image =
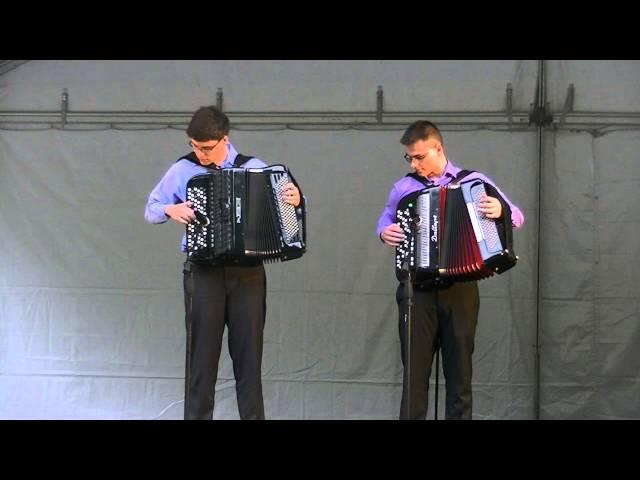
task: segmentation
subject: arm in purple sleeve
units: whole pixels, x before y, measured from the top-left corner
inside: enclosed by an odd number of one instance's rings
[[[376,232],[379,239],[383,230],[388,226],[396,222],[396,209],[398,202],[400,199],[399,192],[394,184],[389,194],[387,202],[384,209],[379,218]]]
[[[511,210],[511,219],[513,228],[519,228],[523,225],[524,221],[524,216],[521,210],[496,186],[494,185],[499,193],[508,204]]]
[[[511,210],[511,214],[512,226],[515,228],[519,228],[523,225],[524,221],[524,216],[522,212],[500,189],[493,181],[484,175],[480,173],[479,177],[494,186],[499,193],[508,204]]]

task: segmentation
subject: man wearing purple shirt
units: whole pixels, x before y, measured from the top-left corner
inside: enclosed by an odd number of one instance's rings
[[[214,407],[214,395],[225,324],[228,329],[229,350],[236,382],[237,402],[241,419],[265,419],[261,380],[261,366],[263,346],[263,333],[266,311],[266,278],[262,261],[256,261],[254,266],[228,266],[196,263],[187,259],[183,271],[186,335],[185,399],[184,419],[212,419]],[[186,224],[195,220],[195,213],[190,202],[186,201],[186,184],[193,176],[215,169],[231,167],[262,168],[267,165],[257,158],[240,155],[229,141],[229,121],[226,115],[213,106],[202,107],[195,112],[186,131],[193,152],[181,158],[171,166],[150,194],[145,211],[145,219],[152,224],[165,223],[170,219],[181,224]],[[297,207],[301,204],[300,191],[292,182],[284,186],[283,201]],[[185,234],[180,247],[186,252]]]
[[[403,391],[399,419],[426,419],[428,384],[434,354],[439,343],[442,351],[443,369],[446,380],[446,397],[445,418],[450,419],[472,419],[472,356],[479,309],[479,298],[477,281],[453,282],[447,281],[439,283],[425,283],[413,285],[411,369],[411,392],[407,391],[406,375],[403,376]],[[400,140],[406,151],[404,158],[415,172],[404,177],[393,185],[385,207],[378,221],[377,234],[384,243],[396,248],[406,237],[396,219],[396,207],[399,201],[408,194],[423,189],[426,185],[444,186],[450,183],[462,170],[446,158],[442,136],[436,125],[428,121],[417,121],[409,126]],[[523,214],[489,178],[479,172],[471,172],[464,180],[480,179],[494,186],[503,199],[485,196],[480,201],[479,211],[487,217],[498,220],[510,209],[512,226],[518,229],[524,222]],[[399,312],[399,327],[402,361],[404,366],[406,344],[404,318],[407,309],[406,286],[401,281],[396,293]],[[409,399],[410,411],[405,406]]]

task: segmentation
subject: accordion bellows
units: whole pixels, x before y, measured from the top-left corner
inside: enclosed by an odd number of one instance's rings
[[[194,176],[187,183],[186,200],[192,202],[196,215],[196,222],[186,225],[186,246],[188,258],[195,262],[225,265],[250,265],[262,262],[286,261],[301,257],[306,252],[305,237],[305,214],[298,220],[295,207],[282,201],[282,187],[291,180],[288,169],[282,165],[274,165],[259,169],[228,168]]]
[[[453,185],[429,187],[405,196],[399,201],[396,213],[398,221],[406,236],[405,241],[396,248],[396,276],[402,281],[410,271],[413,275],[414,283],[442,278],[447,278],[454,281],[470,281],[484,279],[502,273],[516,265],[517,258],[513,253],[511,214],[508,204],[502,201],[504,211],[501,219],[496,220],[488,218],[478,211],[479,200],[485,195],[502,198],[492,185],[481,180],[472,180]]]

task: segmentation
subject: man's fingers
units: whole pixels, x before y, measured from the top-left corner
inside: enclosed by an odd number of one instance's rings
[[[396,246],[400,245],[404,240],[405,238],[403,234],[402,233],[398,233],[391,231],[387,231],[383,236],[383,238],[387,243],[391,245]]]
[[[387,233],[392,234],[400,235],[404,236],[404,231],[400,226],[393,224],[387,229]]]

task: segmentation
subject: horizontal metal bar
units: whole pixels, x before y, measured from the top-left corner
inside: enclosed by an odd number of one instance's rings
[[[503,112],[467,112],[463,113],[441,112],[387,112],[381,121],[376,111],[365,112],[227,112],[233,127],[238,126],[286,124],[313,125],[359,125],[374,124],[381,125],[408,124],[419,118],[426,118],[441,124],[461,124],[470,123],[486,125],[506,125],[510,121]],[[81,112],[67,111],[65,115],[65,124],[104,124],[185,125],[189,123],[193,113],[165,112]],[[0,111],[0,123],[11,124],[27,124],[58,123],[61,117],[59,111],[36,112],[32,111]],[[512,122],[524,124],[528,123],[528,114],[524,112],[513,114]]]
[[[377,111],[257,111],[253,112],[241,111],[227,113],[232,123],[232,127],[291,126],[309,127],[313,126],[360,127],[391,127],[404,126],[420,118],[428,119],[442,126],[507,126],[522,127],[529,123],[529,112],[511,112],[511,117],[505,112],[483,112],[479,111],[457,112],[435,111],[386,111],[381,122]],[[66,111],[64,124],[70,127],[74,125],[152,125],[181,126],[189,124],[193,112],[167,111],[116,111],[96,110],[94,111]],[[549,127],[566,129],[626,126],[640,126],[640,112],[583,112],[567,112],[560,124],[558,116]],[[0,123],[9,125],[28,124],[36,125],[43,124],[59,125],[61,120],[61,111],[9,110],[0,112]]]
[[[377,114],[376,110],[334,111],[225,111],[228,116],[245,116],[249,117],[272,116],[291,116],[295,117],[302,116],[370,116],[375,118]],[[193,115],[193,111],[182,111],[106,110],[96,110],[80,111],[68,110],[68,115],[83,116],[150,116],[154,117],[179,116],[188,116],[189,118]],[[385,116],[437,116],[441,117],[460,116],[468,116],[472,117],[483,116],[508,116],[508,112],[502,111],[435,111],[403,110],[395,111],[389,110],[383,112]],[[574,111],[567,113],[567,119],[575,116],[586,117],[601,117],[640,118],[640,112],[632,111]],[[60,110],[0,110],[0,115],[7,116],[60,115]],[[513,115],[527,115],[528,111],[514,112]]]
[[[256,117],[274,117],[283,116],[287,117],[314,116],[334,116],[338,117],[369,116],[375,118],[379,112],[372,110],[363,111],[226,111],[225,114],[229,116]],[[114,117],[129,116],[133,117],[146,116],[156,117],[179,116],[186,116],[190,118],[194,113],[190,111],[116,111],[104,110],[82,111],[68,110],[68,114],[81,117],[86,116],[105,116]],[[507,112],[497,111],[383,111],[384,115],[399,116],[419,116],[430,115],[443,117],[450,116],[506,116]],[[0,115],[9,116],[60,115],[60,110],[0,110]],[[519,112],[523,115],[528,112]]]

